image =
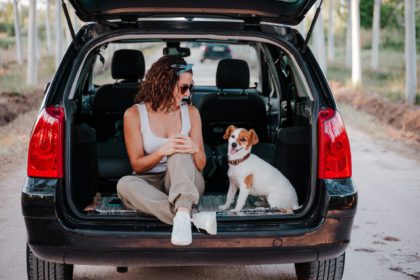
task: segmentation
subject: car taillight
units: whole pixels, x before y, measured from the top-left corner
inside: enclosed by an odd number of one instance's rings
[[[350,145],[343,121],[339,113],[330,108],[319,111],[318,120],[318,146],[319,150],[318,161],[318,178],[325,179],[344,178],[351,177],[352,171]]]
[[[56,178],[63,178],[63,164],[64,118],[64,109],[61,107],[50,106],[42,110],[34,126],[29,143],[27,173],[29,177]]]

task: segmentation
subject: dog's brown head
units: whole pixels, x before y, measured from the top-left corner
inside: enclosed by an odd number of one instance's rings
[[[230,125],[226,130],[223,139],[228,140],[228,156],[240,157],[250,152],[252,146],[258,143],[259,141],[258,137],[256,133],[253,129],[247,130],[243,128],[237,128],[233,125]]]

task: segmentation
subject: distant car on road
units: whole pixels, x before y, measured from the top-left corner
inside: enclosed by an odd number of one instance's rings
[[[202,57],[200,61],[202,62],[206,59],[230,59],[232,58],[230,46],[223,44],[207,44],[204,49]]]

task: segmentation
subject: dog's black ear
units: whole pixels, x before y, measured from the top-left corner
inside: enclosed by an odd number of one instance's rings
[[[228,139],[232,133],[236,128],[234,125],[230,125],[229,128],[228,126],[223,137],[224,140]]]
[[[256,145],[259,141],[258,135],[256,133],[254,129],[250,129],[249,132],[250,138],[250,142],[252,145]]]

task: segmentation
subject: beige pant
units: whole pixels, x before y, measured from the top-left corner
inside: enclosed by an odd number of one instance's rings
[[[193,204],[198,204],[199,197],[203,194],[205,184],[202,175],[196,168],[191,154],[175,154],[167,158],[167,172],[153,174],[133,175],[125,176],[120,179],[117,184],[117,188],[118,196],[126,207],[130,209],[135,209],[155,216],[164,223],[173,224],[173,218],[178,207],[182,207],[191,208]]]

